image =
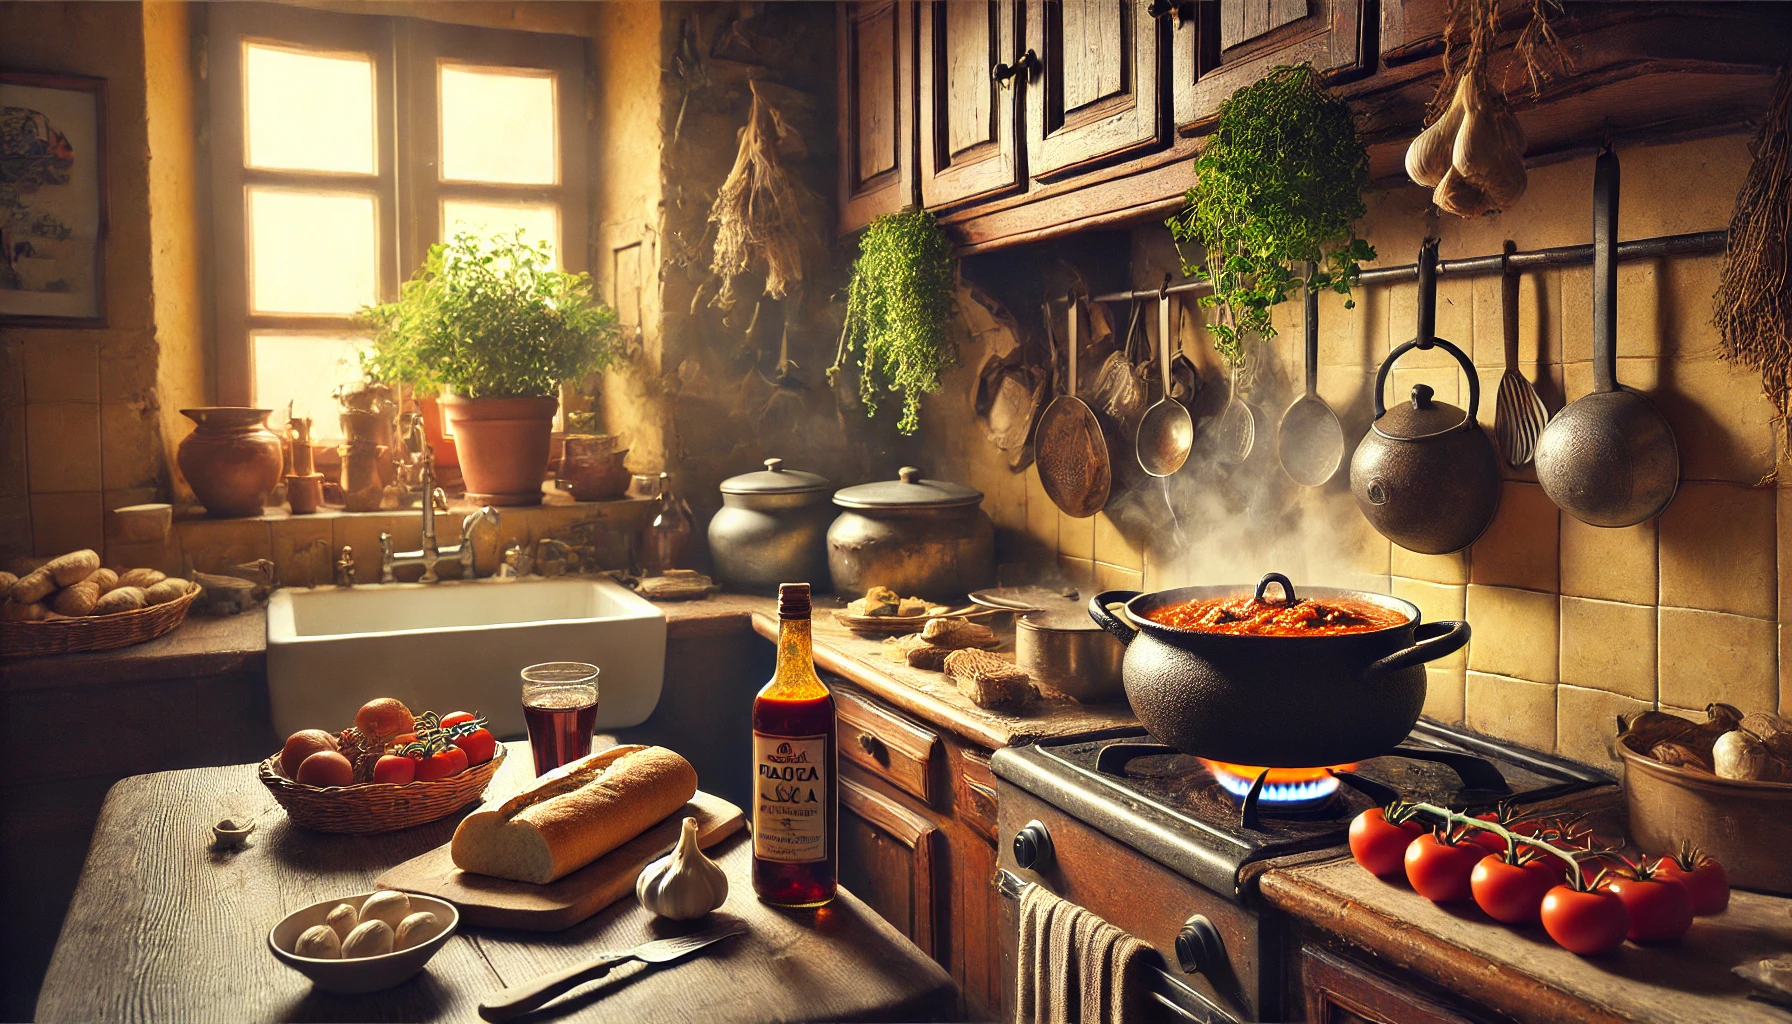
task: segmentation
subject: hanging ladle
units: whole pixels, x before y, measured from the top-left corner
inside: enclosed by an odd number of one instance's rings
[[[1145,411],[1136,436],[1136,455],[1141,468],[1151,476],[1161,478],[1174,474],[1185,464],[1193,446],[1194,426],[1192,415],[1184,405],[1171,397],[1171,344],[1173,299],[1167,292],[1167,281],[1158,298],[1159,342],[1163,371],[1163,396]]]
[[[1309,487],[1322,486],[1336,474],[1345,450],[1345,439],[1339,418],[1317,392],[1318,340],[1318,295],[1309,284],[1304,290],[1305,368],[1305,392],[1288,407],[1281,420],[1278,437],[1278,455],[1285,472],[1299,484]],[[1309,262],[1307,269],[1309,282],[1317,269]]]

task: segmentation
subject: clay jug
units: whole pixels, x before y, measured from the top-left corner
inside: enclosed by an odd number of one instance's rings
[[[197,428],[181,442],[176,453],[179,468],[210,517],[226,518],[260,516],[273,488],[280,480],[283,463],[281,440],[265,424],[270,410],[239,407],[204,407],[181,410],[182,414],[195,422]]]
[[[558,486],[580,501],[607,501],[621,499],[628,490],[632,477],[624,462],[629,450],[614,448],[614,439],[609,435],[575,435],[566,435]]]

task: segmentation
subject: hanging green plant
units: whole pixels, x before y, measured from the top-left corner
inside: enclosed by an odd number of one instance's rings
[[[939,388],[941,371],[951,362],[946,343],[946,323],[952,312],[954,275],[949,243],[931,213],[919,209],[878,217],[865,231],[849,285],[845,321],[835,362],[828,370],[829,382],[834,382],[849,350],[860,352],[859,393],[869,415],[875,415],[882,396],[900,393],[904,403],[898,431],[911,436],[917,429],[920,397]]]
[[[1354,224],[1366,211],[1360,194],[1369,182],[1368,158],[1345,102],[1326,90],[1309,64],[1277,67],[1260,80],[1235,92],[1221,107],[1217,126],[1195,164],[1196,182],[1185,195],[1185,207],[1167,222],[1176,242],[1202,246],[1202,256],[1193,260],[1183,251],[1185,274],[1212,282],[1214,291],[1199,301],[1220,312],[1208,329],[1215,335],[1215,347],[1230,365],[1242,361],[1242,339],[1251,334],[1272,339],[1271,308],[1287,299],[1299,284],[1349,295],[1360,262],[1375,259],[1375,250],[1355,234]],[[1311,277],[1305,277],[1308,260],[1316,267]]]

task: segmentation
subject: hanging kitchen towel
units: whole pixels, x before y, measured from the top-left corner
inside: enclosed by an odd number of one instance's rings
[[[1135,962],[1147,947],[1134,937],[1084,909],[1064,901],[1039,884],[1027,886],[1021,898],[1015,1021],[1020,1024],[1121,1024],[1137,1018],[1141,1003]]]

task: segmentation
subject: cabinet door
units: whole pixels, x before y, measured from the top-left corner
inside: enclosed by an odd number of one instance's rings
[[[935,955],[935,930],[939,917],[935,846],[938,827],[893,800],[851,779],[841,778],[839,792],[841,815],[839,842],[839,870],[842,883],[930,957]]]
[[[1307,946],[1301,950],[1301,968],[1305,997],[1305,1020],[1310,1024],[1470,1024],[1467,1020],[1442,1004],[1414,991],[1411,987],[1323,950]]]
[[[1037,77],[1027,90],[1026,108],[1029,170],[1039,181],[1053,181],[1101,165],[1162,148],[1170,139],[1166,82],[1170,19],[1155,19],[1148,12],[1149,0],[1029,0],[1026,37],[1042,63]]]
[[[1328,84],[1339,84],[1367,76],[1375,69],[1379,22],[1375,13],[1377,0],[1224,0],[1217,4],[1200,3],[1201,13],[1196,16],[1203,30],[1217,36],[1217,53],[1210,51],[1204,59],[1199,45],[1177,47],[1175,120],[1183,134],[1202,134],[1212,129],[1221,103],[1238,89],[1250,84],[1275,66],[1310,62]]]
[[[915,7],[911,0],[889,0],[885,2],[843,3],[838,8],[840,233],[848,233],[866,225],[877,216],[900,210],[916,202],[914,81]]]
[[[1009,194],[1022,188],[1024,177],[1018,132],[1021,100],[1026,90],[1026,72],[1005,75],[999,83],[994,74],[998,64],[1013,66],[1022,53],[1021,0],[932,0],[920,8],[920,186],[923,204],[931,209]]]

